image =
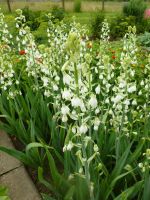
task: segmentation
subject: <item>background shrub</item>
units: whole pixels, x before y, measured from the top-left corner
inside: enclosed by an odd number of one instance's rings
[[[142,46],[149,47],[150,47],[150,33],[149,32],[145,32],[144,34],[138,37],[138,40]]]
[[[94,18],[91,22],[91,33],[93,38],[100,38],[101,33],[102,23],[104,20],[105,16],[104,12],[98,12]]]
[[[111,39],[117,39],[119,37],[123,37],[127,31],[128,30],[128,26],[134,26],[135,24],[135,17],[133,16],[125,17],[127,16],[117,16],[113,18],[112,18],[110,22],[110,35]]]
[[[41,12],[42,11],[33,11],[31,10],[27,7],[26,7],[22,9],[23,15],[25,16],[27,23],[27,24],[31,29],[32,31],[37,30],[40,25],[40,20],[39,20]]]
[[[42,44],[46,44],[47,42],[47,35],[46,31],[47,27],[47,22],[44,22],[40,23],[40,25],[37,30],[33,32],[33,34],[37,43]]]
[[[147,6],[145,2],[143,1],[145,0],[131,0],[126,4],[125,4],[123,8],[123,12],[125,16],[135,16],[135,18],[137,22],[142,21],[144,17],[144,13],[146,9]]]
[[[109,19],[110,32],[110,36],[112,40],[117,39],[124,36],[126,33],[128,29],[128,26],[136,26],[137,30],[137,34],[144,33],[145,31],[149,32],[150,30],[150,20],[144,18],[144,14],[147,6],[144,0],[131,0],[128,2],[126,2],[123,8],[123,12],[122,15],[116,16]],[[104,13],[103,13],[99,11],[98,13],[92,21],[91,24],[91,29],[92,37],[95,38],[100,38],[102,23],[104,20]]]
[[[74,12],[81,12],[81,0],[75,0],[74,3]]]
[[[65,12],[64,9],[60,8],[56,6],[54,6],[51,13],[52,13],[52,15],[54,19],[55,20],[59,20],[59,21],[63,20],[65,16]]]

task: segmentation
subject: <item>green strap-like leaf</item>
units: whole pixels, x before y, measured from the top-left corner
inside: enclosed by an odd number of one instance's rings
[[[127,198],[133,199],[139,191],[141,188],[143,184],[143,181],[140,181],[136,183],[135,184],[124,191],[118,196],[113,200],[120,200],[129,199]]]
[[[143,200],[149,200],[150,198],[150,176],[148,173],[145,179],[144,189],[143,196]]]
[[[31,165],[32,164],[25,154],[24,153],[14,149],[10,149],[5,147],[0,146],[0,151],[2,151],[16,158],[22,162],[27,165]]]

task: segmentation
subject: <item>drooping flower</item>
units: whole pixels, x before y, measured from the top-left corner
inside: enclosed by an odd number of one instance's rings
[[[81,99],[77,97],[74,97],[71,101],[71,105],[74,107],[79,107],[81,104]]]
[[[115,105],[116,104],[121,101],[124,97],[124,96],[120,94],[119,93],[116,97],[111,99],[112,101],[112,103],[113,101]]]
[[[88,128],[86,124],[82,124],[79,128],[79,133],[81,134],[85,134],[88,130]]]
[[[25,50],[20,50],[19,53],[21,55],[25,55],[26,54]]]
[[[69,140],[69,142],[66,149],[69,151],[71,151],[74,145],[71,140],[70,142]]]
[[[89,105],[92,109],[96,108],[98,103],[95,95],[92,95],[89,101]]]
[[[70,114],[69,113],[70,110],[68,106],[64,105],[63,105],[61,109],[61,113],[64,115]]]
[[[57,85],[53,85],[53,89],[54,91],[58,91],[58,89],[59,89]]]
[[[95,90],[96,94],[100,94],[100,85],[98,85]]]
[[[62,122],[67,122],[68,120],[68,119],[67,115],[63,115],[62,118]]]
[[[133,86],[129,87],[127,91],[130,93],[132,93],[136,91],[136,85],[131,85]]]
[[[69,90],[64,90],[62,93],[62,98],[66,100],[70,100],[72,96]]]
[[[64,84],[70,85],[70,83],[72,80],[71,76],[67,74],[64,74],[63,79]]]

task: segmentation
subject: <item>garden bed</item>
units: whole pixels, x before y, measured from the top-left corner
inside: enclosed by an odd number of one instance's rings
[[[0,107],[1,115],[4,119],[0,124],[3,129],[11,136],[18,150],[14,150],[0,146],[0,150],[6,152],[20,160],[27,166],[34,181],[38,180],[43,186],[36,185],[40,191],[44,192],[43,199],[48,199],[59,200],[66,199],[81,200],[85,199],[96,200],[120,200],[123,196],[127,199],[139,200],[146,199],[150,192],[148,189],[150,177],[149,173],[150,163],[149,135],[150,131],[150,57],[148,51],[144,52],[137,44],[136,27],[129,27],[127,33],[123,38],[121,44],[114,44],[109,42],[110,36],[109,24],[106,19],[102,24],[102,29],[100,40],[96,43],[89,40],[87,33],[87,29],[74,21],[69,24],[61,22],[56,24],[51,14],[48,13],[47,44],[36,45],[34,38],[26,22],[21,10],[17,10],[16,25],[17,40],[13,43],[2,14],[0,24],[1,35],[0,46],[0,62],[2,66],[0,76],[1,86]]]

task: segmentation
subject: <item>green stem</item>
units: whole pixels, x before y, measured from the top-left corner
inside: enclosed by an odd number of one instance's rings
[[[77,96],[79,96],[79,90],[78,77],[78,72],[76,64],[74,64],[74,68],[75,74],[73,75],[75,75],[76,89]]]

